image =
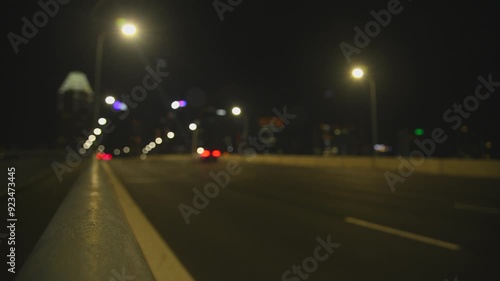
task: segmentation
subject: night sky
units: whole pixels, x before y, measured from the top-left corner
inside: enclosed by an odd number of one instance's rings
[[[443,119],[443,113],[475,92],[479,75],[486,78],[491,73],[494,81],[500,81],[499,39],[500,29],[499,5],[492,1],[434,3],[435,1],[400,1],[401,13],[391,15],[391,19],[359,54],[352,54],[349,64],[339,46],[342,41],[353,46],[356,26],[364,30],[366,23],[374,20],[370,12],[385,9],[391,1],[243,1],[230,12],[225,12],[222,23],[211,0],[151,1],[90,1],[72,0],[61,6],[57,14],[26,44],[20,44],[16,55],[8,39],[4,35],[4,70],[2,147],[24,149],[49,147],[55,137],[56,107],[56,93],[68,72],[78,70],[86,73],[93,86],[96,37],[103,30],[112,30],[118,17],[133,19],[138,24],[139,38],[125,39],[118,35],[108,37],[104,47],[102,89],[103,93],[129,93],[134,86],[141,83],[147,65],[154,66],[159,59],[167,61],[170,76],[140,104],[133,114],[148,126],[145,134],[150,134],[173,100],[184,98],[189,88],[201,88],[206,94],[208,104],[224,108],[238,103],[249,112],[254,123],[259,116],[272,115],[272,109],[287,106],[295,111],[309,128],[322,122],[345,125],[352,124],[369,132],[370,120],[370,103],[367,82],[353,80],[350,76],[350,68],[361,63],[377,83],[380,142],[392,143],[398,129],[421,127],[428,131],[439,126],[451,135],[454,131]],[[479,107],[463,122],[499,147],[500,87],[488,99],[481,101]],[[7,27],[3,35],[13,32],[20,35],[24,16],[29,19],[42,8],[34,1],[10,1],[3,4]],[[306,131],[296,137],[311,133]]]

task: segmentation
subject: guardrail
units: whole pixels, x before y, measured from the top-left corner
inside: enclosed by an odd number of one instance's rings
[[[135,280],[154,281],[152,275],[127,221],[111,184],[102,170],[98,168],[99,163],[94,160],[89,168],[82,173],[70,191],[34,248],[15,280],[20,281],[50,281],[67,280],[78,281],[101,280]]]

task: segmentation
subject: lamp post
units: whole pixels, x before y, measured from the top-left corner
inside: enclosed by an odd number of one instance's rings
[[[94,75],[95,75],[94,80],[94,101],[93,122],[97,121],[99,117],[101,98],[100,90],[101,82],[102,63],[104,42],[107,37],[110,33],[104,31],[99,34],[97,39],[96,48],[95,68]],[[121,28],[121,32],[126,36],[132,36],[136,34],[137,30],[134,24],[124,24]]]
[[[231,113],[235,116],[241,116],[243,120],[243,128],[241,136],[241,139],[245,139],[248,134],[249,128],[249,122],[248,115],[242,112],[241,108],[237,106],[236,106],[231,109]]]
[[[369,76],[368,77],[369,83],[369,87],[371,103],[371,116],[372,138],[372,150],[374,155],[376,155],[376,152],[373,147],[377,143],[378,137],[377,118],[376,95],[376,85],[375,81],[371,75]],[[352,76],[357,79],[361,79],[365,76],[364,71],[360,68],[355,68],[352,72]]]

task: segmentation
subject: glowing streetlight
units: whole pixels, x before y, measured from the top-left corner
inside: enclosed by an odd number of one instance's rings
[[[167,134],[167,138],[172,139],[174,138],[175,134],[172,132],[168,132]]]
[[[114,103],[115,103],[116,100],[115,99],[113,96],[107,96],[105,99],[106,104],[111,105]]]
[[[156,144],[161,144],[162,142],[162,138],[157,137],[155,140]]]
[[[195,123],[191,123],[190,125],[189,123],[189,128],[191,131],[195,131],[197,129],[197,125]]]
[[[376,86],[375,81],[372,76],[373,75],[368,75],[369,85],[370,94],[371,100],[371,111],[372,133],[372,145],[378,144],[377,143],[378,136],[377,121],[377,116],[376,95]],[[360,68],[355,68],[352,72],[353,77],[359,79],[365,76],[364,71]],[[376,152],[374,149],[373,153],[376,154]]]
[[[352,72],[353,77],[358,78],[362,78],[364,76],[364,72],[363,70],[359,68],[355,68]]]
[[[107,122],[108,121],[104,118],[99,118],[98,123],[100,125],[105,125]]]
[[[93,131],[94,135],[100,135],[102,132],[103,131],[99,128],[95,128]]]
[[[233,107],[231,111],[233,115],[238,116],[241,114],[241,108],[237,107]]]
[[[132,36],[136,34],[137,30],[136,26],[133,24],[126,24],[122,26],[121,30],[124,35],[128,36]]]
[[[180,105],[179,101],[175,101],[171,103],[171,108],[174,109],[174,110],[179,108],[180,106]]]

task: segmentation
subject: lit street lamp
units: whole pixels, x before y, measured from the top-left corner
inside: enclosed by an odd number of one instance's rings
[[[371,106],[372,140],[372,147],[371,147],[374,154],[376,154],[376,152],[373,147],[373,146],[377,144],[378,135],[377,122],[377,118],[376,95],[376,86],[375,81],[372,76],[371,74],[370,76],[368,76],[370,92],[371,102]],[[357,79],[361,79],[365,76],[364,71],[360,68],[355,68],[352,72],[352,76]]]
[[[94,81],[95,85],[94,86],[94,109],[92,122],[96,122],[98,119],[100,108],[101,98],[100,94],[102,62],[103,56],[103,51],[104,41],[109,33],[102,31],[97,38],[96,49],[95,69],[94,74],[95,76]],[[132,36],[136,34],[137,30],[134,24],[124,24],[121,29],[122,34],[126,36]],[[108,100],[105,101],[108,102]]]
[[[241,116],[243,120],[243,130],[241,135],[241,139],[243,140],[246,139],[249,129],[249,119],[247,114],[243,113],[240,107],[236,106],[232,108],[231,111],[234,116]]]

